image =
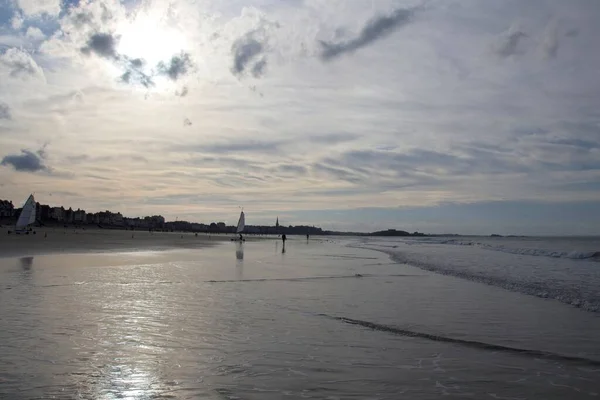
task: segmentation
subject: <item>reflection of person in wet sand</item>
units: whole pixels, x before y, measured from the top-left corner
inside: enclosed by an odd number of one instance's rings
[[[21,267],[25,270],[30,270],[33,264],[33,257],[29,256],[31,257],[24,257],[20,258]]]

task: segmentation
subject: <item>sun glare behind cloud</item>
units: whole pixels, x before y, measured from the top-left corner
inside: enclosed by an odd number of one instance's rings
[[[122,54],[126,55],[131,58],[142,58],[149,66],[153,67],[161,61],[165,62],[175,55],[187,49],[188,45],[186,37],[180,30],[166,24],[162,19],[147,15],[139,15],[133,22],[127,23],[120,28],[117,33],[121,36],[117,50]]]

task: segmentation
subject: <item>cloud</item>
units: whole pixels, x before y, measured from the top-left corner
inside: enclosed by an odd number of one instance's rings
[[[558,51],[559,47],[558,30],[558,24],[554,21],[547,25],[543,37],[541,45],[541,50],[543,57],[547,59],[551,59],[556,58]]]
[[[179,91],[178,89],[175,93],[176,96],[183,97],[187,96],[189,92],[189,90],[187,86],[183,86]]]
[[[116,59],[119,57],[115,47],[118,45],[118,38],[109,33],[96,33],[90,36],[85,47],[81,48],[81,52],[87,55],[94,54],[104,58],[111,59]]]
[[[0,102],[0,120],[4,119],[9,120],[12,118],[11,111],[8,105],[4,103]]]
[[[193,66],[193,63],[190,54],[185,52],[181,52],[180,54],[172,57],[168,63],[160,62],[157,67],[159,74],[164,75],[168,77],[174,81],[187,74]]]
[[[61,9],[61,0],[17,0],[17,4],[24,14],[28,16],[34,16],[43,14],[47,14],[51,16],[56,16],[60,13]]]
[[[45,39],[46,37],[42,31],[39,28],[31,26],[27,30],[26,34],[27,38],[31,39],[35,41],[40,41]]]
[[[378,40],[388,36],[396,30],[408,24],[412,21],[417,10],[416,8],[401,8],[394,11],[388,15],[381,15],[376,17],[371,20],[363,27],[358,36],[349,40],[340,42],[334,42],[320,41],[322,49],[321,58],[324,61],[329,61],[338,57],[346,53],[351,53],[375,42]]]
[[[509,30],[501,34],[492,48],[495,54],[502,58],[507,58],[518,53],[519,44],[528,36],[523,30],[516,25],[513,25]]]
[[[43,163],[46,156],[44,148],[34,152],[25,149],[21,150],[21,154],[17,155],[8,155],[4,157],[0,163],[0,165],[13,167],[16,171],[29,172],[49,171],[49,168]]]
[[[571,28],[573,29],[569,29],[565,34],[566,37],[576,37],[578,36],[580,32],[579,29],[575,28]]]
[[[256,78],[262,75],[265,69],[267,62],[265,57],[260,58],[260,56],[265,50],[265,45],[256,36],[256,31],[252,31],[239,38],[232,44],[231,51],[233,58],[233,65],[231,70],[234,75],[241,76],[245,74],[249,67]]]
[[[301,165],[287,164],[281,164],[283,165],[278,165],[275,169],[276,171],[284,173],[290,173],[296,175],[304,175],[306,174],[308,170],[305,166]]]
[[[144,60],[138,58],[134,59],[130,59],[126,56],[122,56],[116,55],[120,65],[125,71],[120,78],[121,82],[129,84],[138,83],[147,88],[154,86],[154,82],[151,75],[147,74],[142,70],[145,64]]]
[[[128,84],[138,83],[147,88],[154,86],[153,76],[143,71],[146,61],[140,58],[131,58],[125,55],[119,54],[116,49],[119,42],[119,37],[109,33],[94,33],[88,38],[86,46],[79,49],[83,54],[88,55],[95,54],[100,57],[114,62],[124,71],[120,77],[120,82]]]
[[[322,144],[335,144],[353,141],[361,136],[355,134],[349,133],[333,133],[335,134],[315,135],[311,135],[308,139],[312,142]]]
[[[185,118],[183,122],[184,126],[190,126],[192,125],[192,121],[188,118]]]
[[[23,16],[19,13],[17,11],[11,20],[11,25],[14,30],[20,30],[24,22],[24,20]]]
[[[263,57],[257,62],[256,62],[252,68],[252,74],[255,78],[259,78],[263,76],[265,74],[267,65],[267,61],[265,57]]]
[[[274,153],[279,151],[281,146],[285,142],[281,141],[265,141],[245,140],[243,141],[236,141],[229,143],[213,144],[201,146],[200,145],[199,150],[211,153]]]
[[[46,80],[42,69],[30,55],[26,51],[15,48],[9,48],[5,53],[0,55],[0,66],[4,66],[8,71],[9,75],[14,78],[28,78],[32,77]]]

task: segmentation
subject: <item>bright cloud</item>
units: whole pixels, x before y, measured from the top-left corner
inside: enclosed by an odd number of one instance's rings
[[[50,16],[54,16],[58,15],[61,9],[61,0],[17,0],[18,7],[22,10],[25,15],[32,16],[46,14]]]
[[[397,208],[513,202],[556,203],[596,201],[600,198],[600,82],[597,78],[600,56],[595,50],[600,8],[590,1],[558,2],[550,0],[483,2],[468,0],[429,1],[259,0],[192,0],[121,2],[117,0],[45,1],[18,0],[0,28],[0,179],[16,201],[34,190],[40,200],[94,210],[111,208],[134,216],[155,213],[194,220],[234,219],[238,205],[244,205],[251,223],[270,223],[276,213],[356,230],[367,222],[347,216],[355,210],[377,207],[392,216]],[[47,143],[43,153],[34,151]]]

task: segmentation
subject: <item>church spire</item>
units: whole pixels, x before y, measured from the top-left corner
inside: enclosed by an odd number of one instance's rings
[[[278,218],[277,216],[276,223],[276,227],[279,227],[279,223]]]

